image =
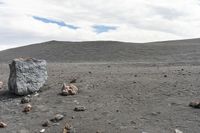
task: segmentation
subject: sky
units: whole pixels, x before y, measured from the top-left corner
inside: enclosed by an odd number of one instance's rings
[[[170,40],[196,38],[200,38],[200,0],[95,0],[91,1],[81,0],[0,0],[0,50],[31,44],[52,40],[67,41],[83,41],[106,40],[110,40],[130,42],[146,42]]]

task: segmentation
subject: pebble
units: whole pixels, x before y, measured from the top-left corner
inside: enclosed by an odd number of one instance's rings
[[[85,111],[86,109],[86,107],[82,106],[76,106],[74,109],[74,111],[78,112],[81,111]]]
[[[23,97],[21,100],[21,104],[30,103],[31,101],[30,94],[29,96]]]
[[[195,108],[200,108],[200,100],[194,100],[188,104],[190,105],[188,106]]]
[[[45,129],[40,130],[40,133],[44,133],[45,131]]]
[[[35,92],[33,96],[35,96],[35,97],[39,96],[39,93],[37,92]]]
[[[25,106],[23,110],[23,112],[30,112],[32,110],[32,106],[29,104],[25,105]]]
[[[3,122],[0,122],[0,128],[4,128],[7,127],[7,124]]]
[[[70,83],[76,83],[77,82],[77,78],[76,80],[75,78],[71,80]]]
[[[67,123],[65,123],[65,125],[63,129],[63,133],[75,133],[75,128],[73,128],[73,126],[71,124]]]
[[[3,87],[3,83],[4,82],[0,81],[0,89],[4,88]]]
[[[64,117],[65,116],[61,114],[57,114],[54,116],[55,117],[51,119],[52,122],[56,122],[61,121]]]
[[[78,93],[78,89],[75,85],[71,84],[67,85],[64,83],[63,84],[63,88],[62,86],[61,94],[64,96],[72,95],[76,95]]]
[[[174,133],[184,133],[178,129],[176,129],[175,128]]]
[[[51,123],[49,120],[45,120],[47,121],[43,122],[42,126],[45,127],[49,127]]]

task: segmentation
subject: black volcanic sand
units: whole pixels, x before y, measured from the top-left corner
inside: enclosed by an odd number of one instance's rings
[[[192,108],[188,106],[189,102],[195,98],[199,98],[200,92],[200,68],[198,65],[194,66],[188,65],[165,65],[167,64],[151,65],[144,64],[118,63],[48,63],[48,69],[49,77],[47,85],[42,88],[42,92],[39,93],[39,96],[33,96],[32,102],[33,110],[27,114],[22,112],[24,105],[20,104],[20,97],[12,96],[7,90],[7,81],[9,74],[8,64],[0,64],[0,79],[5,82],[4,90],[0,90],[0,120],[1,120],[8,124],[8,128],[0,129],[0,133],[15,133],[21,129],[30,133],[38,133],[42,128],[42,122],[47,119],[51,119],[54,114],[60,113],[64,115],[64,119],[59,122],[59,125],[52,125],[49,127],[45,127],[46,131],[45,133],[61,133],[65,122],[71,123],[75,128],[77,133],[95,133],[98,131],[105,133],[140,133],[144,132],[149,133],[172,133],[176,128],[184,132],[182,133],[199,133],[200,129],[200,110]],[[78,79],[76,84],[80,90],[78,94],[73,96],[63,96],[59,95],[61,88],[63,82],[69,83],[74,78]],[[87,110],[83,112],[75,112],[74,108],[78,105],[86,106]]]

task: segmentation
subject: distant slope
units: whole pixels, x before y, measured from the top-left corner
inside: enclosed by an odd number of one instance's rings
[[[127,62],[185,62],[200,62],[200,39],[191,39],[189,40],[169,41],[163,42],[141,43],[142,44],[136,43],[127,43],[111,41],[103,41],[81,42],[71,42],[51,41],[22,47],[6,50],[0,52],[0,62],[8,62],[14,58],[21,57],[33,57],[38,58],[45,59],[49,62],[120,62],[118,61]]]

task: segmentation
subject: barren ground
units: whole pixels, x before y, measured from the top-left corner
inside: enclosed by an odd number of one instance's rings
[[[64,119],[58,123],[60,125],[55,125],[45,128],[47,133],[61,133],[63,127],[65,122],[71,123],[76,130],[77,133],[95,133],[99,131],[106,133],[173,133],[176,128],[186,133],[199,133],[200,129],[200,110],[191,108],[188,105],[190,101],[196,98],[199,98],[200,92],[200,65],[178,65],[176,64],[166,65],[159,64],[155,65],[123,63],[98,63],[48,63],[48,70],[49,78],[47,84],[38,95],[40,96],[33,96],[31,103],[33,107],[33,110],[27,114],[22,112],[24,105],[20,104],[21,97],[17,97],[10,94],[7,89],[7,81],[9,74],[8,64],[0,64],[0,79],[4,81],[4,89],[0,91],[0,120],[1,120],[8,124],[8,128],[0,129],[0,133],[17,133],[17,131],[22,131],[19,133],[38,133],[42,128],[42,123],[44,120],[52,118],[54,114],[60,113],[65,115]],[[80,90],[78,94],[74,96],[61,96],[59,95],[63,82],[69,83],[72,78],[78,79],[76,84]],[[78,105],[86,106],[87,110],[83,112],[77,112],[73,111],[74,107]]]

